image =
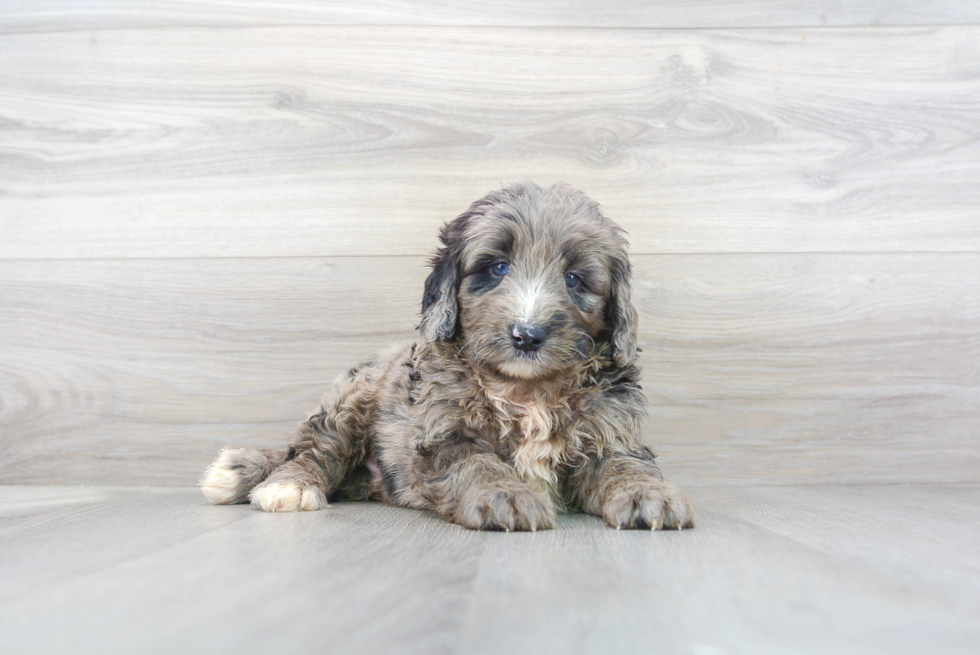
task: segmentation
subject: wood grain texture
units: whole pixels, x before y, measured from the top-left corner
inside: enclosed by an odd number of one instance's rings
[[[195,489],[0,487],[0,574],[0,649],[4,652],[142,653],[289,652],[430,653],[638,653],[869,654],[974,653],[980,637],[980,593],[974,582],[980,572],[980,486],[882,486],[866,487],[692,487],[700,519],[697,529],[662,533],[611,531],[593,517],[565,513],[556,530],[533,533],[476,533],[448,524],[429,513],[369,503],[339,503],[320,513],[266,514],[240,506],[210,507]]]
[[[478,533],[448,529],[435,515],[380,506],[352,514],[349,508],[299,515],[289,522],[276,521],[281,515],[245,513],[240,506],[219,514],[193,489],[162,492],[101,490],[104,500],[75,505],[75,511],[43,507],[45,530],[22,519],[3,531],[5,587],[1,594],[0,650],[11,653],[68,650],[128,652],[309,652],[305,646],[313,642],[319,652],[343,642],[346,652],[376,653],[378,638],[384,638],[387,652],[448,653],[464,617],[481,546]],[[39,628],[44,614],[28,600],[45,586],[65,601],[45,630]],[[68,609],[80,602],[97,611]],[[173,563],[165,572],[158,566],[164,559]],[[162,576],[147,577],[153,568]],[[37,566],[49,557],[51,566]],[[68,549],[79,556],[65,557]]]
[[[529,175],[545,184],[562,178],[594,196],[631,234],[635,253],[973,251],[980,249],[980,200],[980,26],[935,28],[695,31],[389,27],[287,27],[237,30],[125,30],[0,36],[0,259],[426,254],[438,225],[502,182]]]
[[[144,1],[124,0],[3,0],[0,4],[0,33],[94,29],[200,27],[216,28],[275,25],[349,25],[366,24],[543,27],[583,27],[668,28],[925,25],[980,23],[980,4],[974,1],[942,0],[919,2],[912,0],[854,0],[844,3],[838,1],[756,0],[750,3],[733,0],[660,0],[656,2],[572,0],[524,2],[509,0],[494,2],[427,0],[360,0],[356,3],[337,0],[306,0],[272,3],[257,0],[219,0],[203,4],[166,0]]]
[[[658,450],[667,475],[681,483],[747,483],[980,481],[980,368],[980,254],[810,255],[684,255],[635,257],[634,299],[640,309],[645,391],[651,401],[645,439]],[[412,337],[425,270],[424,258],[409,257],[0,262],[0,481],[183,484],[194,481],[221,445],[277,445],[314,406],[332,378],[391,342]]]
[[[947,509],[943,489],[858,490],[851,499],[842,488],[793,490],[785,497],[782,488],[755,490],[707,488],[692,490],[701,517],[697,528],[669,543],[641,534],[619,535],[582,525],[572,534],[551,533],[556,551],[576,554],[556,557],[548,549],[520,548],[499,540],[486,546],[471,615],[492,616],[511,627],[501,631],[495,622],[473,621],[466,626],[461,651],[499,654],[519,651],[532,635],[548,635],[547,653],[638,652],[647,649],[671,653],[791,653],[915,653],[932,648],[929,638],[942,639],[944,650],[971,652],[978,593],[961,576],[973,577],[979,552],[968,542],[979,533],[975,511],[964,520],[931,518],[940,534],[916,543],[927,527],[906,534],[907,523],[919,513],[906,511],[905,503],[932,499],[940,513]],[[873,554],[929,570],[919,574],[873,561]],[[936,568],[930,559],[963,547],[965,554]],[[835,544],[814,525],[792,526],[799,515],[832,530]],[[977,498],[972,487],[951,503],[955,508],[963,498]],[[870,552],[863,558],[853,554],[865,547]],[[867,521],[878,530],[860,527]],[[756,513],[769,514],[761,522]]]

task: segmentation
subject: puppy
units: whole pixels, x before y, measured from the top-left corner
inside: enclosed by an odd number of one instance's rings
[[[465,528],[508,531],[554,528],[559,507],[598,515],[615,528],[678,529],[694,527],[694,509],[684,493],[663,480],[650,449],[640,442],[640,425],[645,412],[637,358],[637,315],[630,298],[630,268],[625,235],[588,196],[561,183],[546,189],[525,182],[489,193],[444,227],[425,287],[416,341],[389,349],[343,374],[284,450],[223,449],[200,483],[205,497],[217,504],[247,503],[266,511],[318,510],[333,498],[369,499],[434,511]]]

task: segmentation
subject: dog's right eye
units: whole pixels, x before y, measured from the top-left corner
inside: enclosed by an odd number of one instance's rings
[[[494,264],[491,268],[492,273],[497,276],[504,276],[508,272],[509,266],[506,262],[501,262]]]

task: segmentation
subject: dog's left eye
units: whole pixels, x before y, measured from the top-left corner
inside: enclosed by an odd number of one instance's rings
[[[579,277],[573,273],[568,273],[565,277],[566,286],[570,289],[575,289],[580,285],[581,281]]]
[[[508,272],[509,266],[506,262],[500,262],[493,265],[491,269],[493,274],[497,276],[504,276]]]

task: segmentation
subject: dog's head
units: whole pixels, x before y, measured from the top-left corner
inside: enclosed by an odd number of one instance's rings
[[[531,183],[520,183],[489,194],[442,228],[440,236],[443,247],[438,250],[425,284],[420,331],[426,341],[457,340],[464,355],[512,378],[535,379],[556,375],[575,366],[607,342],[616,366],[625,367],[636,358],[637,315],[630,298],[630,270],[624,232],[603,215],[598,205],[582,193],[562,183],[545,189]]]

